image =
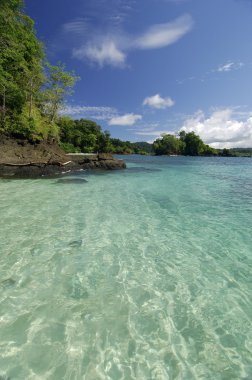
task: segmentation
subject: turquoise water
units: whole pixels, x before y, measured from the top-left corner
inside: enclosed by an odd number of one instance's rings
[[[125,171],[95,174],[84,173],[67,177],[65,181],[54,179],[22,180],[0,180],[0,379],[21,380],[38,379],[97,380],[101,379],[126,380],[196,379],[207,380],[252,380],[252,159],[224,158],[143,157],[128,156],[128,167]]]

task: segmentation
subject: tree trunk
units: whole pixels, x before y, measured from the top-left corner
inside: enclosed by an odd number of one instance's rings
[[[3,123],[5,122],[6,112],[6,88],[7,87],[3,86],[3,98],[2,109],[2,113]]]
[[[51,120],[52,124],[53,123],[57,114],[58,109],[58,105],[56,102],[53,106]]]
[[[29,118],[33,117],[32,116],[32,110],[33,100],[33,96],[31,92],[30,96],[29,107]]]
[[[32,112],[33,100],[33,81],[31,78],[30,87],[30,92],[29,107],[29,118],[33,117],[32,116]]]

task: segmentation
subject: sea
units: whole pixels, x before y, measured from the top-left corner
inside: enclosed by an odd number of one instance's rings
[[[0,179],[0,380],[234,380],[252,380],[252,158],[212,157],[158,157],[133,155],[121,157],[127,162],[127,170],[105,172],[81,172],[53,178],[29,179]]]

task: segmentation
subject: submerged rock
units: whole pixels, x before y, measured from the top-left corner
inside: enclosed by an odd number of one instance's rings
[[[126,170],[127,174],[128,172],[133,173],[140,173],[140,172],[142,173],[147,172],[145,173],[156,172],[160,172],[161,170],[162,169],[152,168],[139,167],[141,166],[137,167],[133,167],[127,168],[127,172]]]
[[[16,283],[16,281],[11,278],[9,278],[7,279],[0,282],[2,283],[0,283],[2,288],[5,289],[12,288]],[[1,376],[0,379],[1,380]]]
[[[82,239],[77,240],[71,241],[68,245],[71,247],[81,247],[83,242]]]
[[[86,179],[82,178],[61,178],[63,179],[59,179],[55,182],[57,183],[64,184],[83,184],[89,182]]]

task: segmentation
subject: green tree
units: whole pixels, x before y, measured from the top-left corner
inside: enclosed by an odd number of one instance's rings
[[[78,78],[72,73],[66,71],[64,65],[53,66],[48,63],[44,71],[44,62],[45,56],[42,44],[37,38],[34,28],[34,22],[24,12],[24,4],[23,0],[0,0],[0,131],[10,135],[35,139],[45,139],[51,136],[56,138],[58,133],[57,127],[54,122],[58,115],[58,112],[64,101],[66,96],[70,95],[74,84]]]
[[[213,148],[208,145],[204,145],[203,155],[204,154],[206,156],[216,156],[218,154],[216,150],[216,149]]]
[[[196,156],[202,155],[204,152],[204,148],[205,146],[203,142],[198,135],[195,134],[195,132],[189,132],[184,135],[182,140],[185,144],[185,150],[184,148],[185,155]]]
[[[34,96],[35,86],[37,90],[41,84],[42,76],[40,76],[39,85],[34,85],[33,73],[41,71],[42,67],[43,51],[42,46],[35,36],[34,25],[33,21],[23,13],[23,1],[15,0],[1,0],[0,7],[0,97],[2,125],[4,128],[7,114],[11,116],[13,112],[19,115],[28,99],[32,102],[32,97]],[[33,84],[31,87],[31,81]]]
[[[42,96],[41,103],[44,114],[48,116],[50,121],[54,122],[59,111],[63,106],[65,100],[67,96],[71,95],[73,91],[72,89],[76,82],[79,78],[72,72],[67,72],[64,65],[60,63],[58,65],[54,66],[48,63],[46,64],[47,70],[47,79],[44,91],[43,90]]]
[[[106,130],[99,136],[98,143],[98,148],[99,152],[108,153],[113,151],[113,148],[110,137],[110,132]]]
[[[58,119],[57,123],[59,127],[60,140],[64,143],[68,143],[73,144],[73,140],[75,131],[75,124],[74,120],[67,116],[62,116]]]
[[[58,119],[57,123],[60,132],[60,136],[62,143],[69,143],[78,148],[83,152],[89,153],[103,150],[108,151],[108,145],[110,141],[110,137],[108,132],[103,133],[99,125],[93,121],[84,119],[77,120],[73,120],[67,117],[62,117]]]
[[[153,149],[156,155],[169,155],[180,154],[181,150],[181,144],[180,140],[176,138],[176,136],[169,134],[163,134],[162,137],[154,141],[153,145]]]

